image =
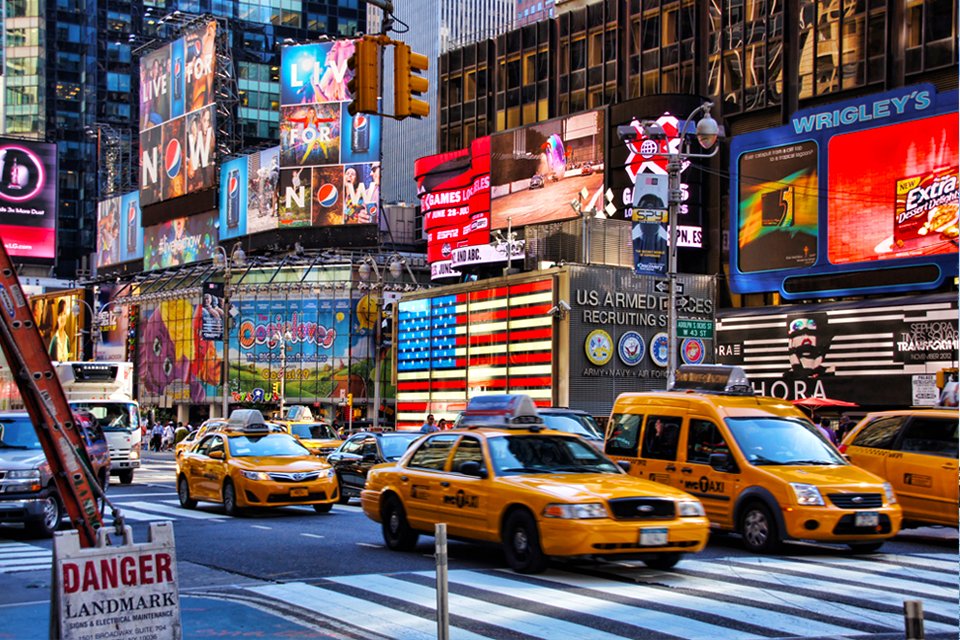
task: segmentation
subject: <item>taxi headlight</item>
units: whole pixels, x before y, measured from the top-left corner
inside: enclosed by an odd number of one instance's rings
[[[335,472],[333,468],[331,467],[320,471],[320,477],[325,478],[330,478],[335,476]]]
[[[264,472],[250,471],[244,471],[246,470],[240,472],[243,477],[250,480],[268,480],[270,479],[268,474]]]
[[[677,504],[677,514],[681,517],[700,517],[705,516],[705,511],[701,502],[689,500],[687,501],[679,501]]]
[[[607,511],[602,503],[588,503],[586,504],[548,504],[543,511],[543,516],[549,518],[574,519],[591,519],[604,518],[608,517]]]
[[[824,506],[824,500],[818,488],[813,485],[798,483],[789,483],[795,493],[798,504],[806,506]]]
[[[888,504],[897,504],[897,499],[895,493],[891,484],[889,483],[884,483],[883,488],[886,498]]]

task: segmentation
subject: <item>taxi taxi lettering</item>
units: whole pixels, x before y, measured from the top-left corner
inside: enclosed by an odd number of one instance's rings
[[[688,490],[698,491],[702,493],[723,493],[725,489],[724,486],[724,482],[720,481],[712,480],[705,476],[703,476],[697,480],[685,481],[684,488]]]
[[[478,496],[467,496],[463,490],[459,490],[455,495],[444,496],[444,503],[456,505],[457,507],[461,509],[465,507],[472,508],[476,508],[479,506],[478,501],[479,501]]]

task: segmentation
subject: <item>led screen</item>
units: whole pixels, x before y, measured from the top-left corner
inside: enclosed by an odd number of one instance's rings
[[[150,270],[178,266],[212,258],[214,247],[218,244],[217,216],[212,213],[202,214],[180,218],[144,229],[144,270]]]
[[[355,49],[355,41],[345,39],[321,43],[286,47],[282,50],[281,75],[278,223],[279,228],[360,224],[378,224],[380,214],[380,162],[381,118],[366,114],[349,115],[347,107],[351,98],[347,86],[353,75],[347,64]]]
[[[543,122],[491,136],[491,229],[498,229],[575,218],[580,215],[579,210],[604,207],[604,110],[596,110]],[[586,198],[580,195],[585,188]]]
[[[936,289],[946,278],[957,275],[958,202],[958,120],[956,91],[938,93],[933,85],[923,84],[798,111],[787,126],[736,136],[731,143],[731,210],[730,283],[735,294],[777,290],[787,299]]]
[[[225,162],[221,165],[220,190],[220,238],[227,239],[277,229],[279,224],[278,217],[279,147],[275,147]]]
[[[30,303],[34,318],[51,360],[63,362],[83,359],[83,346],[84,334],[82,330],[86,323],[86,306],[83,301],[84,290],[74,290],[70,291],[31,296]]]
[[[132,260],[143,259],[143,233],[139,203],[139,192],[135,191],[119,196],[115,196],[98,203],[97,224],[97,242],[96,267],[101,268]]]
[[[51,262],[56,256],[57,189],[57,160],[56,145],[18,140],[0,139],[0,236],[8,253],[12,257]]]
[[[146,206],[212,187],[216,176],[216,123],[214,89],[217,25],[215,20],[188,32],[183,37],[142,57],[140,64],[141,83],[140,98],[140,196],[142,205]]]

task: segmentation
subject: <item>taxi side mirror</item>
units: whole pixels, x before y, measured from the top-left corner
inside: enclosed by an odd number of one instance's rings
[[[465,475],[482,478],[486,478],[488,474],[485,468],[483,468],[479,462],[474,460],[463,461],[459,466],[459,472]]]
[[[219,460],[223,460],[225,457],[224,451],[218,450],[216,451],[211,451],[208,455],[209,458]]]
[[[722,472],[733,472],[735,470],[730,457],[728,453],[714,453],[709,455],[709,464],[712,469]]]

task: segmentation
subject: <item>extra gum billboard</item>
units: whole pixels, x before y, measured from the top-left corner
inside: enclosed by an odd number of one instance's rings
[[[958,133],[957,90],[938,94],[932,85],[922,84],[797,112],[786,126],[738,136],[731,143],[731,287],[735,293],[778,291],[787,299],[931,290],[958,273]]]

